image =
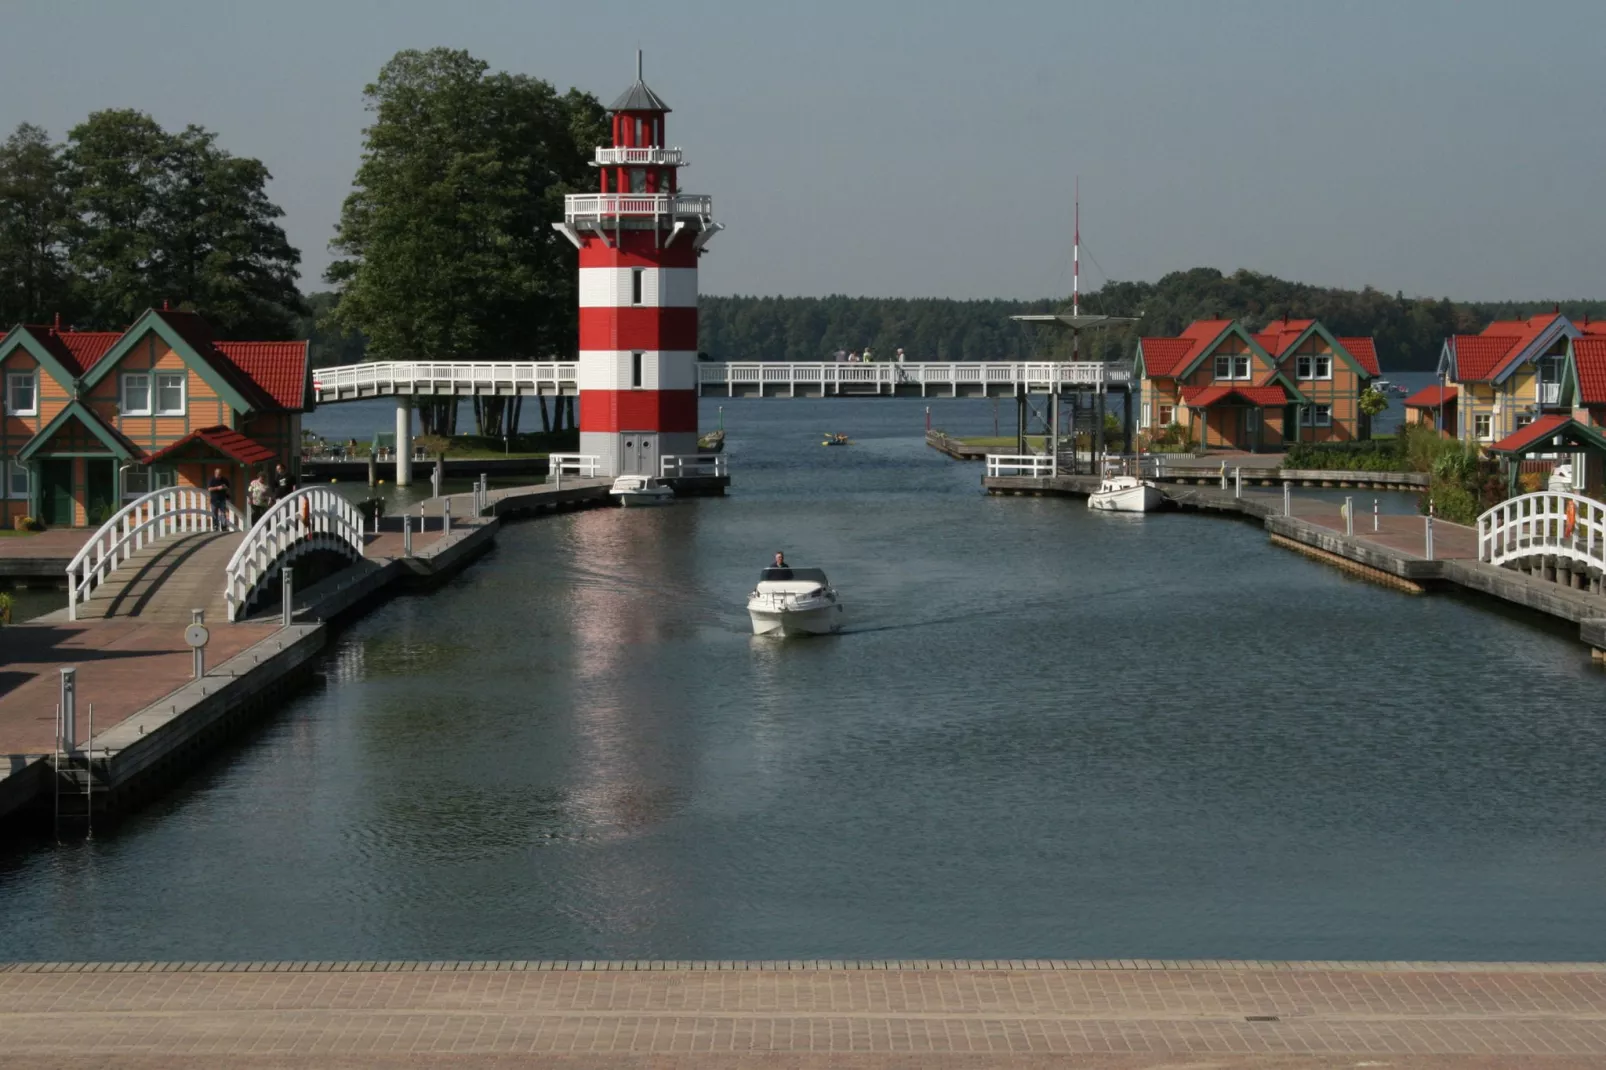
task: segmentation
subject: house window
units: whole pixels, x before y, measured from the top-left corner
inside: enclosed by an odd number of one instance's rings
[[[632,368],[632,388],[640,388],[643,384],[643,373],[644,353],[638,351],[631,354]]]
[[[1521,429],[1534,421],[1535,417],[1532,413],[1521,413],[1516,416],[1515,421],[1516,428]]]
[[[1330,427],[1332,423],[1331,406],[1326,404],[1309,405],[1307,409],[1310,427]]]
[[[24,462],[13,460],[9,462],[0,463],[0,472],[3,472],[4,482],[0,489],[5,497],[16,499],[28,499],[30,495],[30,470]]]
[[[38,409],[37,378],[34,372],[8,373],[6,380],[5,410],[8,415],[37,415]]]
[[[643,297],[644,269],[631,269],[631,283],[632,289],[631,304],[639,306],[643,303]]]
[[[1167,404],[1160,404],[1158,407],[1158,418],[1160,427],[1166,427],[1175,422],[1174,411],[1174,406]]]
[[[1236,356],[1216,356],[1214,365],[1215,371],[1214,377],[1219,380],[1228,380],[1239,379],[1246,380],[1250,378],[1250,360],[1247,354]]]
[[[1332,357],[1328,355],[1308,355],[1296,357],[1296,378],[1302,380],[1330,380],[1332,376]]]
[[[186,411],[185,400],[185,384],[186,376],[182,373],[157,373],[155,377],[155,410],[158,415],[184,415]]]
[[[1143,402],[1141,416],[1141,426],[1148,429],[1151,425],[1151,402]]]
[[[1492,414],[1484,413],[1474,414],[1473,423],[1474,437],[1481,440],[1489,440],[1492,436]]]
[[[162,466],[154,468],[137,466],[126,469],[123,473],[123,498],[128,499],[138,498],[152,491],[170,489],[176,486],[176,470],[170,467]]]
[[[126,416],[151,415],[150,378],[149,374],[123,374],[122,384],[121,413]]]

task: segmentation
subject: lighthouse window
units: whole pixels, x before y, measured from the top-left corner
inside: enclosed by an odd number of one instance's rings
[[[631,304],[640,306],[643,302],[643,277],[644,269],[631,269],[631,281],[632,291]]]
[[[643,366],[644,352],[632,352],[631,358],[632,364],[632,388],[640,388],[643,384]]]
[[[636,194],[645,193],[647,182],[645,169],[641,168],[632,168],[630,172],[631,192]]]

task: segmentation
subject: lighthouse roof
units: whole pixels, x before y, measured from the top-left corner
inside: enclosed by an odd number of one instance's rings
[[[657,112],[666,113],[672,110],[652,89],[639,79],[630,87],[607,109],[612,112],[630,111],[635,112]]]

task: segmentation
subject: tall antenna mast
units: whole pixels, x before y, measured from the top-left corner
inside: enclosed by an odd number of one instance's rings
[[[1072,316],[1074,321],[1079,315],[1079,176],[1075,176],[1073,190],[1073,296]],[[1079,360],[1079,327],[1073,327],[1073,361]]]
[[[643,51],[638,47],[636,54],[636,78],[638,82],[643,80]]]

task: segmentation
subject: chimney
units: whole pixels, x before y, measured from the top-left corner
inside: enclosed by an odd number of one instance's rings
[[[59,334],[61,330],[61,315],[58,310],[54,317],[54,322],[50,332],[53,334]]]

